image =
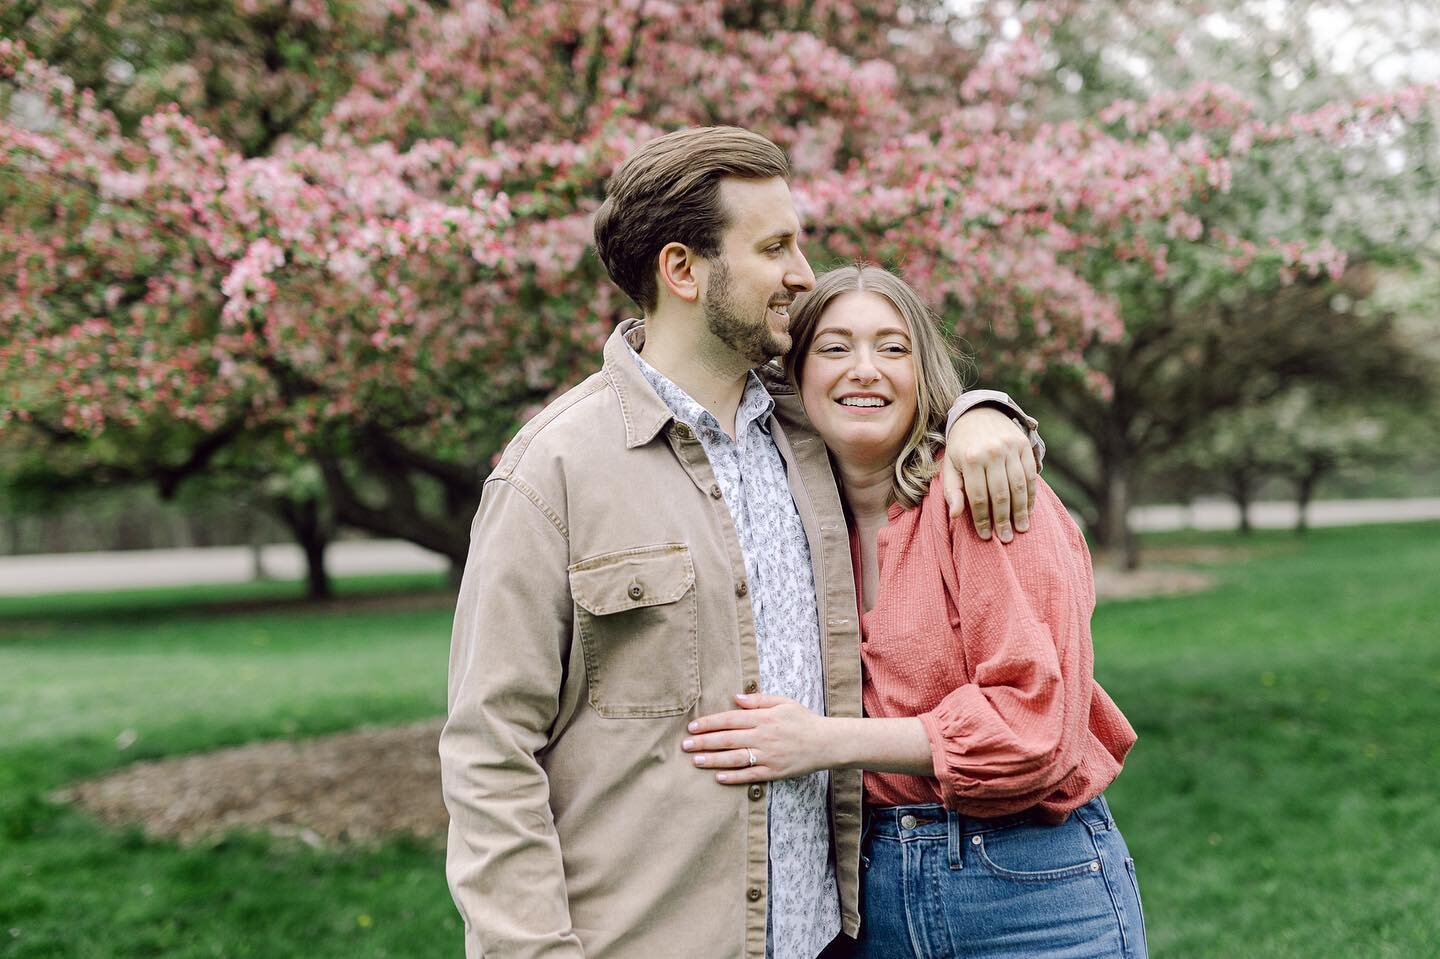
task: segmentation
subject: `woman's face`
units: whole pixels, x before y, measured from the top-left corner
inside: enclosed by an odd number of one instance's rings
[[[904,319],[886,299],[872,292],[850,291],[835,298],[825,307],[800,368],[801,397],[809,418],[829,448],[842,460],[894,463],[913,426],[917,408],[917,381],[910,332]]]

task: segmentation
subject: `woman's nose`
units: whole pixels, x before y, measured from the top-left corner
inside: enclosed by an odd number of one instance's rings
[[[869,359],[858,354],[854,363],[849,371],[849,378],[865,384],[874,382],[879,376],[878,372]]]

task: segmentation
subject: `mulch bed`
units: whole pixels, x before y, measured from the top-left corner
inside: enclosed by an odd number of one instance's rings
[[[77,803],[106,823],[118,825],[140,824],[148,835],[191,843],[208,840],[234,829],[261,830],[318,846],[372,843],[397,832],[428,840],[442,840],[449,820],[441,798],[437,743],[442,721],[435,719],[393,728],[369,729],[298,741],[272,741],[164,760],[139,762],[97,779],[80,782],[63,791],[57,798]]]

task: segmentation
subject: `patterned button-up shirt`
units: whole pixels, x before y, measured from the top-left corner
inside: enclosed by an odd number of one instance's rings
[[[762,691],[788,697],[818,713],[824,713],[824,679],[818,616],[808,541],[788,485],[785,465],[767,424],[774,402],[755,373],[750,372],[737,413],[733,441],[713,415],[632,350],[640,371],[679,421],[691,427],[702,444],[733,520],[744,559],[755,623]],[[768,793],[769,880],[767,954],[775,959],[814,959],[840,931],[839,901],[830,847],[828,812],[828,772],[822,771],[804,777],[773,782]]]

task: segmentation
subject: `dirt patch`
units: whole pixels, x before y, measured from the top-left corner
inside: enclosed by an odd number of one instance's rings
[[[1094,569],[1094,575],[1097,598],[1114,600],[1133,599],[1162,595],[1174,595],[1199,592],[1212,588],[1215,583],[1214,576],[1197,570],[1155,567],[1142,568],[1134,571],[1099,566]]]
[[[393,728],[364,730],[299,741],[271,741],[179,758],[137,763],[99,779],[81,782],[59,793],[56,798],[76,803],[109,824],[140,824],[148,835],[193,843],[236,829],[252,829],[295,838],[314,846],[368,843],[398,832],[429,840],[442,840],[449,822],[441,797],[437,743],[442,721],[437,719]]]

